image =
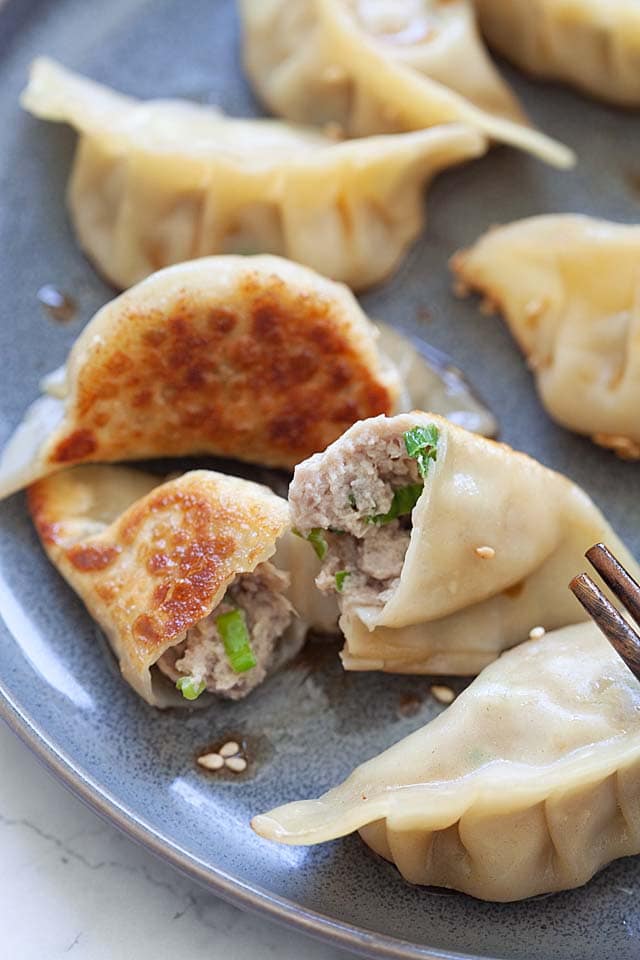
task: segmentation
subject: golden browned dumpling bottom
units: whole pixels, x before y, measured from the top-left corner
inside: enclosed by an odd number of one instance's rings
[[[304,635],[293,622],[293,609],[284,596],[289,576],[270,563],[278,541],[290,530],[287,503],[267,489],[252,482],[208,471],[194,471],[160,485],[155,476],[121,467],[95,465],[75,468],[37,482],[29,490],[29,509],[45,551],[108,636],[126,680],[149,704],[166,705],[172,685],[158,682],[157,668],[173,681],[195,674],[200,687],[233,699],[246,695],[281,657],[284,634],[295,645]],[[236,609],[243,610],[255,664],[249,669],[236,671],[226,655],[217,627],[217,617]]]
[[[87,326],[73,348],[64,372],[48,388],[49,394],[34,405],[8,445],[0,462],[0,497],[62,467],[73,464],[208,453],[288,469],[315,451],[322,450],[356,420],[392,410],[398,391],[397,373],[384,364],[375,344],[376,331],[348,290],[301,266],[273,257],[212,257],[178,265],[154,275],[104,307]]]
[[[391,395],[386,386],[377,379],[345,332],[335,326],[333,304],[314,292],[291,291],[277,276],[247,272],[236,287],[239,304],[213,304],[193,299],[187,289],[179,290],[167,314],[161,309],[126,309],[120,318],[116,337],[107,349],[94,351],[77,381],[76,408],[79,422],[58,441],[50,457],[53,463],[120,458],[126,449],[167,455],[201,449],[285,467],[322,448],[356,420],[390,409]],[[130,411],[135,413],[140,422],[132,427]]]

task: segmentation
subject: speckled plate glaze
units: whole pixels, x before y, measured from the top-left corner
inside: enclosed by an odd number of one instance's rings
[[[312,646],[307,655],[240,704],[221,703],[191,714],[152,711],[125,686],[87,613],[45,560],[28,519],[23,494],[0,504],[0,679],[5,719],[76,793],[123,830],[227,899],[369,956],[403,958],[500,958],[504,960],[636,960],[640,952],[640,859],[616,862],[581,890],[511,905],[490,905],[456,894],[408,886],[390,866],[374,858],[355,837],[310,849],[271,845],[251,833],[249,817],[286,800],[320,794],[357,764],[424,723],[440,709],[428,695],[428,679],[343,674],[333,647]],[[31,57],[44,52],[121,90],[145,97],[178,95],[215,103],[243,116],[259,112],[238,66],[238,30],[232,0],[114,0],[100,5],[80,0],[12,0],[0,6],[0,281],[2,285],[0,443],[36,393],[39,378],[60,363],[84,322],[112,295],[76,247],[62,201],[75,139],[68,129],[38,122],[22,113],[17,102]],[[493,223],[542,212],[581,211],[625,221],[639,218],[640,128],[637,116],[614,111],[555,87],[532,84],[509,74],[538,123],[577,150],[582,162],[574,173],[560,174],[517,152],[500,148],[475,164],[440,177],[429,194],[428,232],[392,281],[363,298],[370,313],[409,331],[419,331],[466,370],[501,420],[502,438],[570,475],[589,491],[636,551],[640,551],[640,513],[637,494],[640,466],[627,464],[552,425],[537,402],[530,376],[503,324],[452,298],[446,258]],[[196,769],[195,752],[229,734],[246,736],[251,763],[246,777],[223,779]],[[40,307],[35,294],[44,283],[57,284],[78,302],[76,320],[56,325]]]

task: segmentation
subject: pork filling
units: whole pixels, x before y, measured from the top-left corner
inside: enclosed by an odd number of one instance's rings
[[[361,425],[360,429],[297,468],[289,495],[295,529],[310,542],[324,563],[315,583],[322,592],[337,592],[343,613],[352,605],[382,606],[390,599],[398,585],[411,536],[412,510],[420,496],[427,476],[430,462],[436,458],[438,434],[436,426],[418,427],[404,433],[385,432],[386,424],[373,421]]]
[[[188,630],[183,640],[165,652],[157,663],[159,670],[180,686],[187,699],[195,699],[199,691],[207,690],[229,699],[241,699],[264,680],[274,657],[279,641],[291,623],[294,613],[292,606],[283,594],[289,585],[289,576],[266,561],[251,573],[238,575],[229,587],[221,603],[205,618]],[[236,633],[230,637],[229,627]],[[234,649],[228,645],[235,639]],[[254,660],[256,665],[247,667]]]

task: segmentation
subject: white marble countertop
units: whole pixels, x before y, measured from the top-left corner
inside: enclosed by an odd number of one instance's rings
[[[69,956],[74,960],[153,960],[172,956],[198,960],[260,960],[271,957],[288,960],[348,960],[349,955],[230,906],[175,872],[96,816],[56,781],[0,720],[0,871],[2,934],[2,957],[18,960],[55,960]]]

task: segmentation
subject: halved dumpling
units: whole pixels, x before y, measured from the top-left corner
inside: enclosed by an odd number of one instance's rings
[[[47,394],[33,404],[0,458],[0,498],[63,467],[82,462],[102,462],[208,453],[286,469],[330,443],[357,419],[392,410],[399,391],[398,376],[377,351],[375,329],[346,288],[288,261],[266,256],[205,258],[162,270],[103,307],[83,330],[71,351],[65,370],[46,383]]]
[[[347,135],[356,136],[421,129],[456,120],[469,124],[489,137],[524,149],[557,166],[566,168],[575,162],[571,151],[531,127],[517,100],[492,63],[479,36],[470,0],[295,0],[239,0],[244,29],[244,61],[252,83],[270,109],[289,120],[320,123],[337,122]]]
[[[463,288],[481,293],[487,305],[501,311],[534,373],[541,400],[552,417],[562,425],[583,434],[628,459],[640,459],[640,226],[614,223],[585,216],[560,214],[529,218],[490,230],[469,249],[456,254],[451,265]]]
[[[176,100],[140,101],[115,92],[42,58],[35,62],[21,104],[42,119],[70,123],[81,135],[68,189],[68,204],[80,244],[104,276],[120,288],[131,286],[164,266],[211,254],[268,253],[291,257],[357,289],[379,282],[395,269],[424,226],[424,189],[440,170],[485,153],[487,140],[470,126],[448,124],[429,131],[344,144],[318,131],[262,119],[233,119],[212,107]]]
[[[246,695],[302,646],[306,624],[297,619],[287,596],[291,580],[287,571],[272,561],[278,543],[289,534],[288,503],[261,485],[209,471],[194,471],[159,485],[156,476],[121,467],[81,466],[38,482],[29,489],[29,508],[46,553],[105,632],[118,659],[123,677],[145,701],[162,707],[181,700],[172,689],[176,685],[188,701],[207,691],[235,700]]]
[[[564,477],[506,446],[472,434],[435,415],[420,412],[388,418],[381,416],[354,425],[337,441],[296,468],[289,495],[294,527],[324,559],[317,582],[320,589],[337,597],[341,612],[340,625],[346,638],[342,660],[346,669],[431,674],[475,674],[505,649],[521,641],[534,623],[552,629],[582,619],[586,615],[566,586],[583,562],[583,553],[595,542],[605,540],[637,576],[640,569],[585,492]]]
[[[252,826],[262,837],[288,844],[315,844],[358,831],[373,850],[394,863],[409,882],[449,887],[485,900],[510,901],[580,886],[611,860],[640,852],[640,684],[595,626],[589,623],[569,627],[515,648],[489,667],[438,718],[355,770],[343,783],[316,800],[293,802],[253,819]]]
[[[473,0],[483,32],[491,46],[518,66],[537,77],[565,81],[598,98],[627,107],[640,107],[640,8],[636,0],[518,0]]]

